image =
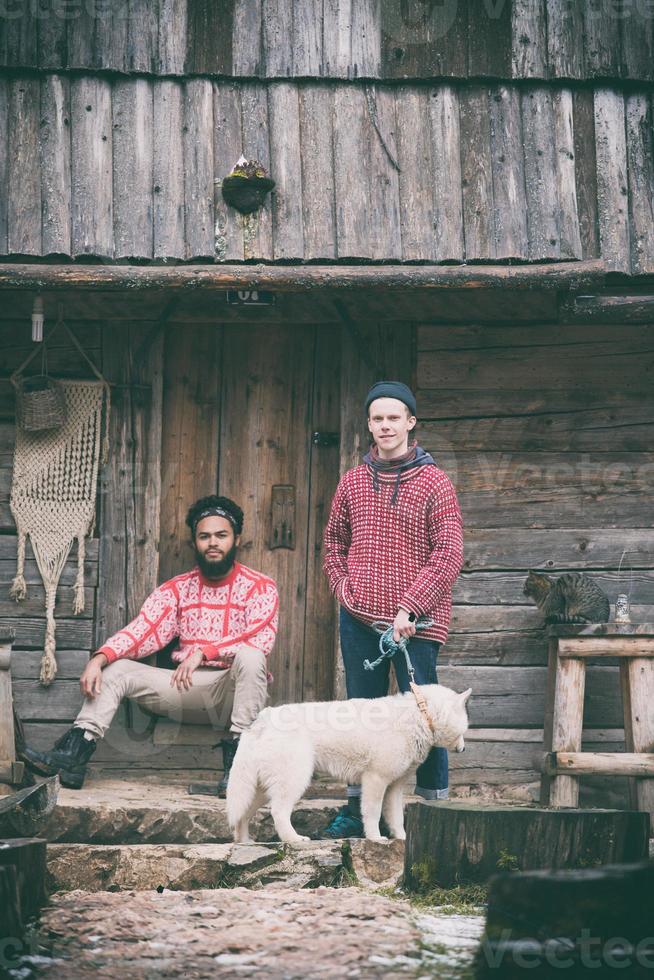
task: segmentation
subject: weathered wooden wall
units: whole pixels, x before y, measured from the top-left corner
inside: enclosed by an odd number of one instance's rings
[[[654,12],[648,0],[450,0],[446,3],[429,0],[149,0],[107,0],[66,5],[52,0],[16,0],[6,6],[11,16],[0,19],[0,65],[11,67],[90,69],[160,75],[202,74],[241,77],[405,78],[420,77],[570,78],[577,79],[601,77],[652,80],[654,67]]]
[[[402,85],[393,87],[307,82],[242,82],[118,80],[52,75],[0,78],[0,182],[7,192],[0,196],[0,255],[56,255],[117,260],[297,261],[366,259],[391,261],[560,260],[604,256],[611,271],[654,273],[654,139],[651,92],[603,88],[575,91],[538,85]],[[224,203],[219,185],[241,153],[260,159],[278,183],[261,212],[244,218]]]
[[[452,756],[453,782],[501,784],[534,782],[540,761],[547,649],[538,611],[521,593],[528,568],[589,570],[614,600],[617,591],[630,591],[635,618],[654,617],[654,528],[652,522],[654,402],[650,381],[654,361],[651,324],[559,324],[551,298],[529,294],[502,320],[502,293],[481,299],[455,294],[439,298],[439,317],[414,323],[399,311],[395,322],[372,324],[358,308],[358,320],[334,325],[332,306],[285,306],[258,314],[270,337],[296,312],[298,330],[312,330],[311,316],[328,346],[341,331],[341,466],[355,463],[361,395],[369,376],[388,371],[391,364],[418,389],[419,438],[456,483],[465,519],[466,566],[456,588],[452,635],[442,654],[440,679],[458,689],[474,688],[471,711],[474,728],[465,756]],[[101,545],[91,544],[87,576],[88,598],[86,618],[67,616],[74,567],[66,569],[58,630],[60,674],[49,692],[40,688],[35,678],[44,629],[40,589],[34,585],[28,605],[17,606],[7,598],[14,566],[15,538],[7,504],[13,439],[13,412],[9,390],[0,386],[0,563],[3,569],[0,626],[13,625],[19,631],[14,673],[19,709],[27,719],[31,737],[41,744],[61,732],[74,716],[80,700],[77,677],[94,642],[91,615],[101,553],[103,590],[95,603],[98,637],[121,625],[154,583],[158,550],[160,580],[184,567],[189,557],[180,547],[187,498],[208,489],[217,471],[219,424],[221,346],[199,307],[196,323],[173,318],[167,330],[168,356],[163,358],[163,330],[154,324],[75,320],[76,332],[119,385],[114,394],[113,462],[103,481]],[[214,762],[209,733],[158,726],[140,740],[125,736],[122,722],[98,754],[103,766],[209,770]],[[622,743],[620,698],[616,667],[604,663],[590,667],[587,700],[587,744],[607,750]],[[30,341],[25,320],[3,319],[2,374],[18,363]],[[156,446],[161,440],[163,522],[157,546],[154,518],[159,491]],[[56,369],[83,370],[63,346],[51,354]],[[121,296],[111,301],[119,317],[149,314]],[[324,682],[325,661],[304,661],[318,686]],[[318,542],[325,501],[316,509],[310,540]],[[199,432],[208,430],[212,451],[205,454]],[[163,416],[159,411],[162,370],[164,375]],[[28,578],[38,581],[32,561]],[[134,470],[138,458],[151,462]],[[337,420],[332,403],[327,417]]]

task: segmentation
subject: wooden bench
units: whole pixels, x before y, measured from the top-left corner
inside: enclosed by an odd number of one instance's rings
[[[548,686],[544,727],[545,756],[541,786],[541,803],[554,808],[577,807],[579,795],[579,776],[590,774],[618,775],[629,777],[631,808],[649,812],[654,829],[654,624],[616,624],[612,623],[583,626],[556,626],[549,629]],[[589,658],[619,658],[626,748],[625,753],[590,753],[581,751],[586,665]]]

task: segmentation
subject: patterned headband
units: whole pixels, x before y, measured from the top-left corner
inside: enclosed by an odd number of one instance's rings
[[[218,507],[212,507],[204,510],[197,516],[193,524],[193,534],[195,534],[197,527],[200,521],[209,516],[221,516],[228,520],[236,533],[237,529],[236,522],[234,515],[222,508]]]

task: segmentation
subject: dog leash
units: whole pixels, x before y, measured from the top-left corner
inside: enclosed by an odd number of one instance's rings
[[[393,637],[394,628],[381,621],[372,623],[372,628],[381,633],[379,642],[380,656],[373,662],[367,659],[363,663],[364,669],[369,671],[373,670],[386,659],[392,659],[400,650],[404,655],[410,680],[409,685],[420,711],[432,732],[435,731],[433,720],[429,714],[426,700],[419,687],[415,682],[415,671],[408,652],[408,641],[407,637],[401,637],[398,643]],[[416,630],[423,629],[433,624],[433,620],[427,619],[416,621]]]

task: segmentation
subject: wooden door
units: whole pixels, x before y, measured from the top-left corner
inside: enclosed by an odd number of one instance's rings
[[[275,578],[280,594],[280,628],[269,666],[275,679],[270,692],[273,703],[331,698],[334,672],[334,607],[322,568],[322,534],[339,473],[340,377],[340,328],[322,325],[232,323],[206,328],[169,329],[167,339],[164,396],[163,485],[161,559],[162,579],[188,568],[192,560],[183,521],[187,506],[200,496],[217,491],[235,499],[246,513],[239,560]],[[285,547],[275,547],[272,512],[274,494],[294,499],[294,512]],[[202,354],[198,364],[187,355],[190,330],[201,332],[192,348]],[[321,433],[320,445],[314,444],[313,433]]]

